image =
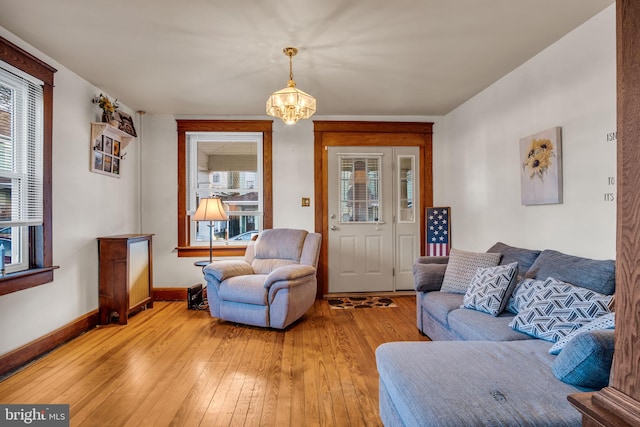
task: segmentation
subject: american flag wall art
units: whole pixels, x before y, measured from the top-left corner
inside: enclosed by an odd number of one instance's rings
[[[448,256],[450,249],[451,236],[450,235],[450,207],[433,207],[427,209],[426,228],[426,246],[427,256]]]

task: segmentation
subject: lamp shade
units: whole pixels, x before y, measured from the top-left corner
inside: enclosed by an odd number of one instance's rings
[[[213,198],[207,198],[201,199],[197,210],[191,220],[198,221],[225,221],[229,219],[224,209],[222,202],[220,198],[215,197]]]
[[[268,115],[277,117],[281,119],[287,124],[295,124],[298,120],[308,118],[316,112],[316,100],[310,95],[296,88],[294,82],[290,81],[289,85],[285,88],[272,94],[267,101],[266,106],[266,111]]]

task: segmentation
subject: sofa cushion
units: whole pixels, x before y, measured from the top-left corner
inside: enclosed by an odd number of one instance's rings
[[[534,295],[542,288],[548,285],[562,283],[552,278],[548,278],[544,280],[524,279],[516,284],[508,303],[506,307],[506,310],[512,313],[517,314],[522,310],[528,307],[533,301]]]
[[[531,336],[517,331],[509,327],[509,323],[513,319],[514,315],[508,312],[504,312],[496,317],[483,312],[462,308],[450,312],[447,318],[448,326],[458,339],[469,341],[510,341],[535,339]]]
[[[539,256],[526,274],[526,278],[531,278],[541,280],[552,277],[558,280],[595,291],[602,294],[609,295],[613,294],[615,290],[615,262],[612,260],[595,260],[568,255],[554,250],[544,250]]]
[[[414,263],[413,267],[412,267],[414,279],[414,287],[417,292],[425,292],[439,290],[442,284],[447,266],[447,264],[442,264],[430,263],[426,264],[418,263]]]
[[[546,340],[554,342],[594,319],[610,312],[608,306],[611,296],[598,293],[591,290],[564,283],[550,284],[538,290],[533,296],[533,302],[525,309],[515,316],[509,326],[521,332]]]
[[[499,264],[501,254],[497,253],[477,253],[459,250],[455,249],[451,249],[450,254],[441,289],[442,292],[465,294],[468,287],[478,268],[494,267]]]
[[[427,311],[431,317],[432,317],[444,326],[448,326],[448,316],[450,312],[459,308],[463,301],[463,295],[436,291],[424,294],[421,305],[423,310]]]
[[[478,310],[496,316],[503,311],[509,299],[511,293],[515,284],[518,273],[518,263],[514,262],[507,265],[478,269],[472,280],[470,285],[465,294],[463,304],[465,308]]]
[[[501,242],[497,242],[486,252],[499,253],[503,254],[499,265],[506,265],[517,261],[519,269],[519,274],[523,276],[527,272],[541,252],[542,251],[513,247]]]
[[[571,340],[557,357],[552,366],[552,370],[555,376],[562,381],[576,386],[595,389],[599,389],[608,386],[614,350],[614,330],[600,330],[581,333]]]
[[[549,353],[558,355],[570,340],[580,333],[588,332],[597,330],[614,329],[615,325],[615,313],[612,312],[599,317],[588,323],[566,336],[561,338],[550,348]]]
[[[475,426],[580,426],[581,416],[566,399],[567,395],[578,391],[575,387],[557,380],[550,369],[554,357],[547,353],[550,344],[539,339],[512,342],[398,342],[381,344],[376,351],[376,361],[380,376],[381,390],[385,391],[397,414],[402,420],[403,426],[441,426],[446,427]],[[385,412],[380,414],[385,425],[395,425]]]

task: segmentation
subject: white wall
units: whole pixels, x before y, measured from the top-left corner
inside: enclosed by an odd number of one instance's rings
[[[53,264],[61,267],[54,272],[54,282],[6,295],[0,296],[0,355],[13,350],[73,321],[98,308],[98,258],[96,236],[137,232],[139,220],[139,192],[138,147],[134,139],[126,151],[127,155],[122,166],[122,177],[118,179],[90,172],[90,122],[99,119],[99,108],[90,101],[101,91],[49,57],[31,47],[0,27],[0,35],[44,61],[58,70],[54,77],[53,134]]]
[[[145,115],[143,121],[144,136],[141,143],[143,163],[142,192],[143,206],[142,210],[143,232],[154,233],[154,288],[184,287],[203,282],[201,270],[192,264],[198,258],[178,258],[175,249],[177,242],[177,139],[176,118],[188,118],[165,115]],[[437,133],[443,117],[413,116],[400,117],[360,116],[313,116],[311,120],[300,121],[294,126],[286,126],[279,120],[273,120],[272,160],[273,178],[273,226],[299,228],[313,231],[315,226],[314,219],[314,201],[313,120],[409,121],[434,122],[434,145],[445,145]],[[274,119],[267,116],[195,117],[189,119],[250,119],[257,120]],[[311,207],[301,207],[301,197],[310,197]]]
[[[487,250],[496,240],[527,248],[550,248],[577,255],[598,258],[615,258],[616,209],[615,202],[604,202],[604,192],[615,192],[615,187],[607,185],[608,176],[616,176],[616,143],[607,141],[607,133],[616,131],[615,5],[613,5],[446,116],[447,142],[440,158],[434,162],[435,203],[452,206],[452,241],[455,248],[470,250]],[[519,139],[554,126],[561,126],[564,187],[564,203],[553,205],[522,206],[520,196],[520,169]]]

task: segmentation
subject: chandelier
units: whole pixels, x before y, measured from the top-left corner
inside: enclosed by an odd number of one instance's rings
[[[283,49],[283,53],[289,57],[290,72],[287,87],[273,93],[266,102],[266,113],[271,116],[277,117],[283,120],[285,124],[294,124],[299,120],[311,117],[316,112],[316,99],[312,96],[296,88],[296,84],[293,79],[292,62],[292,57],[297,54],[298,49],[293,47],[287,47]]]

